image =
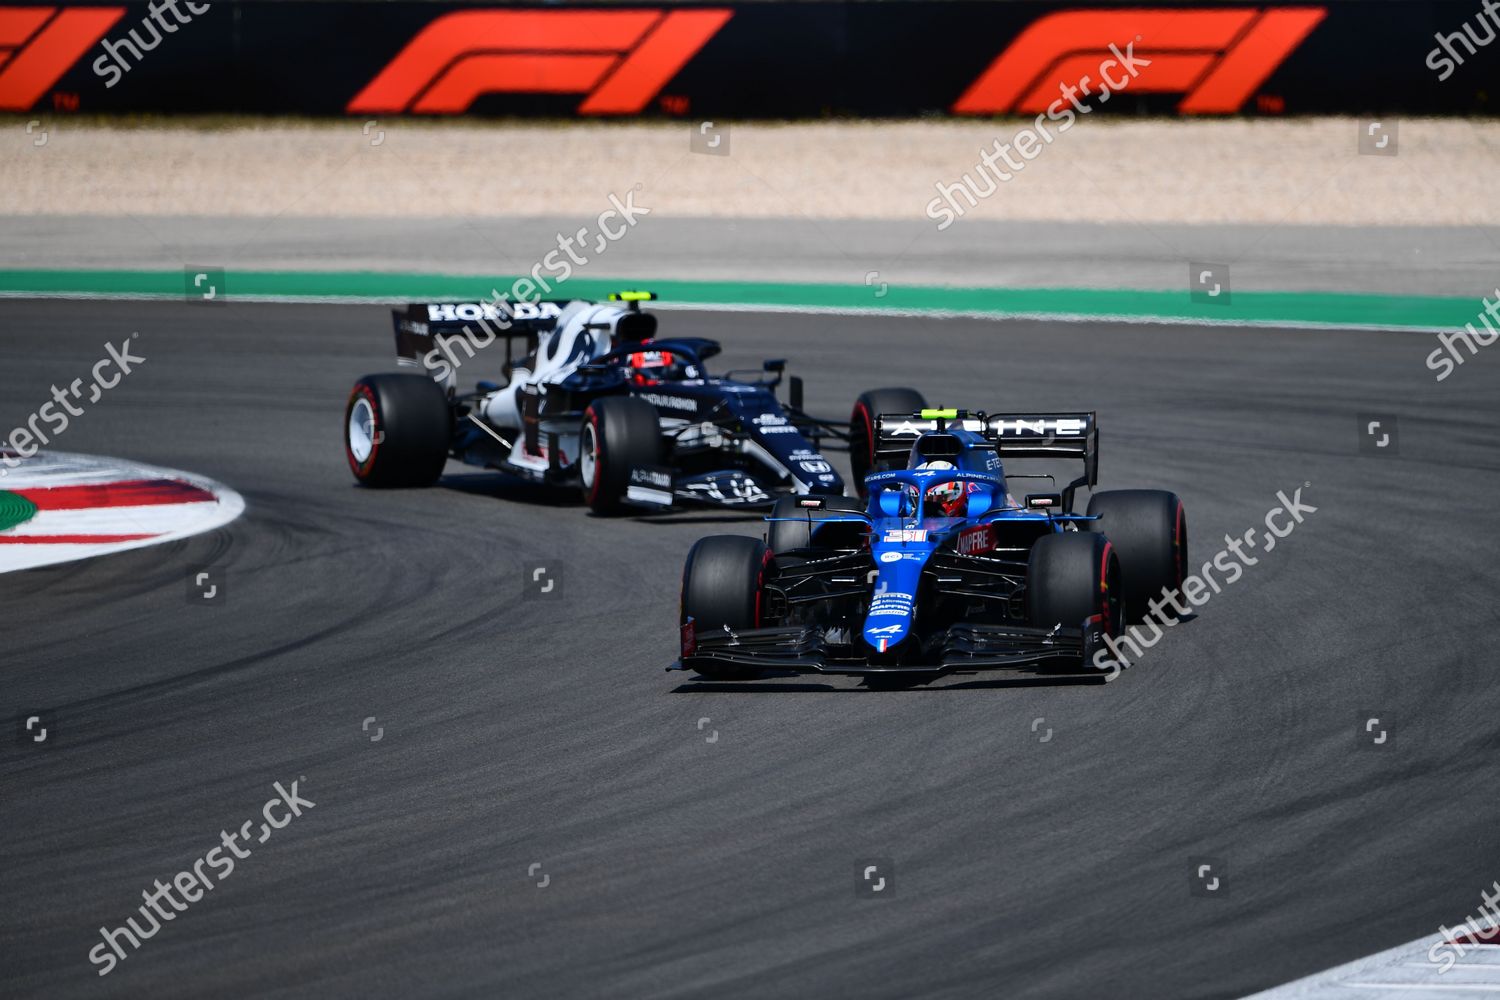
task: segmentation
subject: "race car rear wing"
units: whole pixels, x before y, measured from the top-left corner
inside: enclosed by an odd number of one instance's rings
[[[565,308],[577,300],[547,300],[532,302],[492,302],[436,303],[411,304],[404,310],[392,310],[398,364],[422,367],[440,381],[450,381],[455,363],[440,361],[436,352],[452,353],[445,345],[452,341],[460,343],[468,358],[498,338],[506,342],[506,366],[513,363],[513,342],[525,337],[527,355],[535,352],[540,334],[554,329]],[[627,308],[609,324],[617,344],[628,344],[652,338],[657,328],[656,315],[640,310],[640,302],[656,299],[653,292],[624,292],[610,295],[610,300],[627,302]]]
[[[874,457],[878,468],[904,464],[914,443],[924,434],[945,432],[952,426],[979,433],[992,443],[1000,458],[1078,459],[1084,462],[1084,475],[1070,483],[1063,492],[1064,507],[1071,510],[1073,494],[1079,486],[1094,487],[1097,482],[1098,448],[1098,431],[1095,412],[1039,414],[1020,413],[990,414],[949,409],[928,409],[912,414],[881,414],[875,421]]]
[[[474,347],[484,346],[498,338],[504,338],[507,345],[507,361],[511,360],[511,344],[514,339],[526,337],[528,352],[535,350],[539,334],[554,327],[567,301],[544,301],[535,303],[480,302],[460,303],[422,303],[408,305],[406,310],[392,310],[398,364],[429,367],[422,361],[442,346],[442,340],[464,338]]]
[[[1097,480],[1098,432],[1095,412],[1065,414],[1000,414],[986,416],[985,436],[995,442],[996,451],[1002,458],[1078,458],[1085,462],[1087,484],[1092,487]]]

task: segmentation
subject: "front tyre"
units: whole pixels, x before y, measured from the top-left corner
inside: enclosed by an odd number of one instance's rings
[[[857,398],[850,420],[850,460],[854,483],[859,497],[864,498],[867,494],[864,478],[871,472],[877,471],[874,453],[875,444],[874,421],[881,414],[914,414],[926,408],[927,404],[923,395],[915,389],[903,387],[868,390]]]
[[[609,396],[594,400],[586,409],[580,429],[578,466],[584,499],[596,514],[606,515],[618,514],[625,506],[632,467],[656,466],[660,460],[661,438],[659,421],[655,408],[643,400],[625,396]]]
[[[1026,597],[1029,623],[1036,627],[1049,628],[1059,625],[1069,628],[1080,628],[1086,620],[1096,615],[1102,616],[1102,633],[1108,636],[1118,636],[1123,626],[1120,579],[1121,565],[1108,538],[1089,532],[1066,532],[1044,536],[1035,543],[1029,556]]]
[[[727,627],[733,631],[760,627],[766,574],[771,558],[771,550],[761,540],[739,536],[707,536],[695,543],[687,556],[683,572],[679,623],[685,626],[690,618],[698,634],[718,632]],[[756,675],[756,671],[730,666],[697,668],[702,675],[719,679],[742,679]]]
[[[346,405],[344,425],[346,458],[357,481],[363,485],[380,488],[430,486],[438,480],[446,463],[451,439],[451,411],[445,390],[430,378],[422,375],[398,373],[365,376],[356,382]]]
[[[1113,543],[1121,566],[1126,620],[1133,622],[1143,621],[1149,613],[1149,602],[1160,598],[1164,592],[1179,591],[1186,577],[1188,563],[1187,530],[1183,505],[1175,493],[1155,490],[1119,490],[1099,492],[1091,497],[1086,513],[1101,519],[1087,523],[1091,531],[1101,533]]]

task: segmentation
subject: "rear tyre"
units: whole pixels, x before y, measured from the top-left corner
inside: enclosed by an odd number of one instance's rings
[[[825,508],[820,510],[799,507],[799,496],[786,496],[777,500],[769,516],[774,519],[767,523],[766,542],[774,555],[779,556],[794,550],[812,548],[816,522],[839,518],[845,512],[864,512],[865,504],[856,498],[838,496],[824,498]],[[857,537],[863,525],[851,523],[819,531],[819,539],[825,538],[832,532],[837,532],[846,538],[851,534]],[[779,518],[796,518],[799,520],[774,520]],[[841,532],[842,528],[852,529],[849,533]]]
[[[439,479],[447,459],[451,437],[451,411],[445,390],[429,377],[413,374],[397,373],[365,376],[356,382],[345,408],[345,454],[356,480],[366,486],[381,488],[430,486]]]
[[[1128,622],[1141,622],[1149,614],[1148,603],[1159,598],[1163,592],[1180,589],[1187,575],[1188,555],[1185,514],[1182,502],[1174,493],[1154,490],[1120,490],[1100,492],[1091,497],[1086,513],[1101,519],[1089,523],[1091,532],[1102,533],[1113,544],[1121,567],[1125,617]]]
[[[850,458],[855,487],[860,498],[867,496],[864,478],[869,472],[882,470],[875,468],[874,447],[874,419],[882,413],[915,413],[927,407],[924,396],[915,389],[903,387],[868,390],[857,398],[850,420]]]
[[[691,619],[698,634],[718,632],[726,626],[733,630],[752,629],[760,626],[765,576],[771,557],[771,550],[761,540],[739,536],[707,536],[695,543],[687,556],[682,580],[680,623],[684,625]],[[697,668],[702,675],[719,679],[743,679],[759,674],[755,670],[729,666]]]
[[[1027,606],[1030,625],[1047,628],[1059,625],[1069,628],[1078,628],[1093,615],[1103,615],[1103,634],[1116,637],[1123,626],[1121,607],[1120,564],[1108,539],[1092,532],[1066,532],[1043,536],[1033,546],[1029,558],[1027,584]]]
[[[609,515],[618,513],[625,507],[631,467],[657,465],[660,459],[661,441],[659,422],[655,408],[643,400],[625,396],[609,396],[594,400],[586,409],[580,430],[579,465],[581,487],[585,501],[596,514]]]

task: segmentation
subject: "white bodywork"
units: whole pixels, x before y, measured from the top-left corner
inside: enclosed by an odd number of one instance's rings
[[[483,416],[494,427],[512,429],[521,427],[520,392],[527,386],[559,381],[576,371],[579,366],[608,352],[613,345],[615,326],[626,310],[618,305],[602,305],[574,301],[563,309],[552,330],[540,334],[535,356],[518,363],[512,370],[509,384],[485,397],[481,405]],[[609,329],[588,329],[589,325],[606,324]]]
[[[514,365],[507,385],[483,397],[478,408],[486,423],[493,427],[515,432],[511,439],[500,438],[510,447],[509,463],[544,474],[550,466],[545,443],[540,455],[527,453],[520,430],[522,424],[521,393],[528,387],[558,382],[572,374],[581,366],[605,354],[614,346],[617,323],[629,308],[615,304],[597,304],[575,301],[563,308],[552,330],[539,333],[535,355]],[[560,452],[559,465],[566,466],[576,461],[578,456],[578,427],[575,420],[566,424],[544,421],[539,429],[544,441],[555,440]]]

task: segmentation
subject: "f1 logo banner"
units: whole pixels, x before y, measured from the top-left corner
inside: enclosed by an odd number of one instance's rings
[[[1124,48],[1131,43],[1144,64],[1129,89],[1137,93],[1185,93],[1177,111],[1184,114],[1231,114],[1237,112],[1264,81],[1327,15],[1321,7],[1274,7],[1263,11],[1252,8],[1095,9],[1063,11],[1043,16],[1028,26],[988,67],[951,106],[955,114],[1041,113],[1057,100],[1063,86],[1077,86],[1085,75],[1098,73],[1111,44]]]
[[[48,89],[84,55],[125,13],[124,7],[36,7],[0,7],[0,111],[25,111],[31,109]]]
[[[870,0],[277,0],[212,0],[193,27],[159,38],[155,24],[166,0],[0,0],[0,112],[212,114],[352,116],[361,124],[398,115],[494,115],[549,118],[640,115],[714,124],[728,148],[727,121],[1037,114],[1050,111],[1068,88],[1076,88],[1098,114],[1379,114],[1388,115],[1494,114],[1500,43],[1476,49],[1444,84],[1426,61],[1435,44],[1472,18],[1478,0],[1146,0]],[[150,54],[115,70],[113,46]]]
[[[446,14],[429,23],[347,106],[348,114],[389,113],[461,114],[480,96],[492,93],[578,93],[587,95],[577,110],[581,115],[637,114],[734,14],[730,9],[700,8],[667,12],[661,9],[583,10],[471,10]]]

